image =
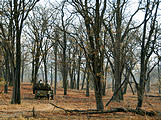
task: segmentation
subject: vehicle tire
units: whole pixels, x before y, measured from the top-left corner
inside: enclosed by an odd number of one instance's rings
[[[54,98],[54,96],[52,94],[51,97],[52,101]]]

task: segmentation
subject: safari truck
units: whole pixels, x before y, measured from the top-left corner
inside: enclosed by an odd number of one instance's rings
[[[35,87],[34,85],[35,97],[36,99],[39,98],[45,97],[49,99],[51,98],[52,100],[54,96],[53,95],[53,91],[50,85],[43,83],[36,83]]]

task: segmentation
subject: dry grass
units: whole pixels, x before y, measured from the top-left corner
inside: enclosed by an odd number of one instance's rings
[[[90,97],[86,97],[85,95],[85,91],[83,90],[78,91],[76,90],[68,90],[68,95],[64,96],[62,87],[57,89],[57,94],[54,98],[54,100],[48,100],[44,98],[40,99],[34,99],[34,95],[32,93],[32,88],[31,84],[26,83],[21,85],[21,96],[22,100],[20,105],[14,105],[10,104],[12,87],[9,88],[9,93],[7,94],[0,93],[0,119],[5,120],[49,120],[53,119],[64,120],[87,120],[85,119],[95,120],[99,119],[104,120],[108,119],[113,120],[113,119],[120,120],[120,119],[125,120],[157,120],[161,120],[161,116],[150,117],[146,116],[142,116],[131,113],[125,113],[119,112],[119,113],[97,114],[89,114],[91,115],[85,114],[76,114],[67,113],[60,109],[56,108],[50,104],[49,105],[50,102],[56,104],[56,105],[64,108],[65,109],[73,110],[74,109],[84,110],[89,109],[94,109],[96,108],[95,103],[94,91],[90,91]],[[108,110],[112,108],[118,107],[135,108],[136,106],[137,100],[137,96],[131,94],[133,93],[129,92],[125,95],[124,99],[125,98],[123,102],[114,102],[110,103],[108,107],[105,107],[105,110]],[[161,98],[157,97],[146,97],[142,108],[148,111],[160,111],[161,113]],[[107,95],[103,97],[104,105],[109,100],[113,93],[109,90],[107,90]],[[149,94],[155,95],[159,95],[153,91]],[[36,116],[33,119],[33,107]]]

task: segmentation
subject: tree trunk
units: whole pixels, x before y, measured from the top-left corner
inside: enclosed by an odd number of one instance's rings
[[[19,29],[18,30],[18,26],[17,28],[16,32],[17,30],[16,37],[16,65],[15,76],[13,88],[13,91],[11,103],[14,104],[20,104],[21,103],[20,90],[20,78],[21,64],[21,43],[20,39],[21,33]],[[17,18],[16,20],[18,20]]]
[[[106,80],[104,80],[103,83],[103,88],[102,93],[103,91],[102,95],[105,96],[106,94]]]
[[[53,84],[53,68],[51,64],[51,75],[50,73],[51,81],[51,87]]]
[[[114,66],[115,74],[114,72],[115,86],[115,93],[118,90],[121,84],[123,69],[124,64],[123,60],[124,58],[122,57],[124,53],[123,52],[123,46],[122,48],[123,41],[121,40],[122,36],[121,37],[122,29],[122,18],[121,5],[121,1],[119,0],[115,1],[117,2],[116,5],[116,15],[115,13],[116,17],[116,37],[115,42],[113,42],[114,49],[113,53],[114,59]],[[123,100],[123,98],[122,89],[120,89],[114,97],[113,100],[118,101]]]
[[[143,103],[143,99],[145,90],[145,86],[146,72],[146,67],[147,67],[145,63],[145,59],[144,48],[141,53],[141,65],[140,78],[138,90],[137,92],[138,96],[138,101],[137,108],[141,108]]]
[[[78,58],[78,73],[77,73],[77,90],[79,90],[79,83],[80,83],[80,66],[81,66],[81,53],[80,54]],[[81,51],[80,51],[81,52]]]
[[[66,47],[63,49],[63,88],[64,88],[64,95],[67,95],[67,70],[66,70]],[[65,45],[66,46],[66,45]]]
[[[55,51],[54,50],[55,58],[55,77],[54,90],[54,94],[56,95],[57,81],[57,62],[58,64],[57,59],[57,54],[58,50],[57,47],[57,43],[58,33],[56,33],[56,37],[55,48],[54,47]]]
[[[128,69],[126,69],[125,82],[124,86],[123,87],[123,92],[122,90],[123,94],[126,94],[129,81],[130,75],[130,73]]]
[[[112,92],[114,92],[115,88],[115,81],[113,76],[112,78]]]
[[[71,89],[74,89],[74,79],[73,78],[74,76],[73,72],[70,72],[69,76],[70,75],[70,87]],[[73,71],[73,70],[70,70]],[[72,68],[71,68],[72,69]]]
[[[118,90],[121,84],[121,77],[122,79],[121,75],[122,77],[121,69],[120,56],[119,49],[117,49],[116,55],[114,59],[115,65],[115,71],[114,75],[115,81],[115,91],[114,92],[119,91],[115,94],[113,98],[114,101],[118,101],[123,100],[123,98],[122,89],[121,89],[118,91]],[[119,47],[117,44],[118,48],[119,48]]]
[[[150,91],[150,75],[148,79],[147,77],[146,88],[146,93],[149,93]]]
[[[89,97],[89,80],[90,72],[87,73],[86,84],[86,97]]]
[[[81,90],[83,90],[84,86],[84,83],[86,78],[87,68],[87,63],[86,65],[83,77]]]
[[[13,86],[14,79],[15,75],[15,67],[13,63],[11,63],[10,66],[10,76],[12,76],[8,78],[10,78],[9,81],[9,85],[12,86]]]
[[[48,75],[47,74],[49,74],[47,73],[47,62],[46,62],[47,57],[45,52],[45,56],[44,56],[44,73],[45,73],[45,84],[47,84],[48,83]],[[46,51],[45,51],[46,52]]]
[[[67,74],[68,76],[67,72],[67,68],[66,57],[67,43],[66,30],[66,26],[65,26],[63,18],[64,18],[64,13],[63,8],[64,10],[64,3],[62,6],[61,12],[62,12],[61,16],[61,20],[63,29],[63,56],[62,60],[63,70],[63,75],[62,73],[63,77],[63,81],[64,95],[67,95]]]
[[[103,90],[102,92],[103,85],[102,81],[103,75],[103,65],[104,55],[102,54],[101,56],[95,55],[91,56],[94,57],[90,60],[92,60],[92,68],[94,68],[92,72],[93,75],[92,75],[94,79],[94,85],[95,95],[97,110],[98,110],[102,111],[104,108],[103,102],[102,99]]]
[[[74,68],[73,73],[73,84],[74,88],[72,89],[76,89],[76,73],[75,75],[76,70]]]
[[[95,96],[96,102],[97,110],[101,110],[101,112],[104,108],[103,102],[102,99],[102,91],[101,87],[102,89],[102,84],[100,80],[98,80],[102,78],[98,77],[97,78],[94,83],[95,85],[94,86],[95,92]]]
[[[31,74],[32,79],[31,82],[34,83],[34,76],[35,72],[34,74],[35,70],[34,59],[34,57],[33,55],[32,62],[32,76]]]
[[[72,58],[69,59],[72,59],[72,61],[70,61],[70,70],[69,70],[69,75],[70,75],[70,88],[73,89],[75,88],[75,68],[76,68],[75,66],[76,66],[76,62],[75,62],[75,54],[73,54]],[[71,53],[70,53],[70,51],[69,51],[69,57]],[[74,60],[74,61],[73,61]]]

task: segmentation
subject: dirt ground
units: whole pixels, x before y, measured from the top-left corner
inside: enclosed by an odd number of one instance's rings
[[[75,90],[71,90],[69,89],[66,96],[63,95],[63,91],[62,87],[57,89],[57,94],[58,95],[54,96],[54,100],[48,100],[47,98],[35,99],[34,100],[34,96],[32,93],[32,85],[28,83],[25,83],[21,85],[21,103],[20,105],[16,105],[10,104],[11,99],[12,89],[13,88],[9,87],[9,92],[8,94],[4,94],[3,92],[0,93],[0,120],[99,120],[115,120],[130,120],[161,120],[161,116],[159,113],[155,116],[151,117],[147,116],[143,116],[128,112],[107,113],[103,114],[91,114],[69,113],[64,111],[64,110],[57,108],[50,104],[51,103],[68,110],[73,110],[77,109],[79,110],[96,109],[95,99],[94,94],[92,90],[90,92],[90,97],[86,97],[85,94],[85,90],[81,90],[79,91]],[[149,111],[160,112],[161,114],[161,95],[157,94],[157,91],[152,90],[154,91],[148,94],[153,95],[153,97],[145,97],[144,103],[143,105],[143,109]],[[129,91],[124,97],[124,101],[122,102],[111,102],[108,107],[105,107],[105,110],[109,110],[113,108],[123,107],[126,108],[131,108],[135,109],[137,102],[137,96],[132,94],[130,90]],[[104,106],[112,96],[112,93],[110,89],[108,89],[105,96],[103,98]],[[0,89],[1,92],[2,90],[2,86]],[[33,118],[33,114],[35,115]]]

